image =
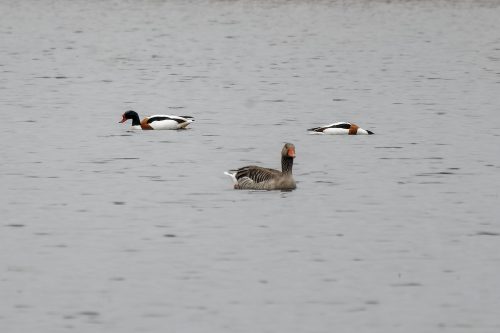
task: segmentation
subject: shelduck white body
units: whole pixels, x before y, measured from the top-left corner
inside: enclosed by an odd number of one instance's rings
[[[140,120],[138,114],[134,111],[131,110],[126,112],[122,115],[123,119],[119,122],[122,123],[130,119],[132,120],[132,129],[145,130],[175,130],[184,128],[194,121],[194,118],[190,116],[162,115],[153,115]]]
[[[307,130],[312,134],[320,134],[341,135],[370,135],[375,133],[361,128],[355,124],[347,122],[337,122],[328,125],[312,128]]]

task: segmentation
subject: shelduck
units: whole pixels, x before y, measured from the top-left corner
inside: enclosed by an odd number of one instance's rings
[[[337,122],[331,124],[319,127],[308,129],[308,131],[314,134],[318,134],[319,133],[323,134],[344,135],[357,135],[364,134],[371,135],[375,133],[361,128],[355,124],[347,122]]]
[[[224,173],[231,177],[234,183],[234,189],[240,189],[269,190],[292,190],[296,188],[296,183],[292,176],[293,161],[295,157],[295,146],[290,143],[286,143],[281,152],[281,159],[282,171],[256,166],[247,166]]]
[[[122,116],[122,120],[118,123],[123,123],[130,119],[132,120],[132,129],[153,130],[175,130],[184,128],[194,121],[194,118],[190,116],[161,115],[153,115],[140,120],[138,113],[132,110],[128,110]]]

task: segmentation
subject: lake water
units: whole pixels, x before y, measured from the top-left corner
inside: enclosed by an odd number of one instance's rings
[[[0,84],[1,128],[0,332],[267,332],[271,333],[390,332],[500,332],[500,1],[38,1],[0,1]],[[299,188],[291,192],[236,191],[223,171],[250,164],[279,168],[280,149],[285,141],[296,145],[294,173]],[[128,131],[130,124],[118,124],[123,112],[132,108],[142,116],[165,113],[194,116],[196,121],[188,131]],[[370,136],[309,136],[305,129],[336,121],[350,121],[377,134]]]

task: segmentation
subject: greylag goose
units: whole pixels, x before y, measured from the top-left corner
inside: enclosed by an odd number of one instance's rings
[[[282,171],[256,166],[247,166],[224,173],[229,176],[233,179],[235,189],[273,190],[292,190],[296,188],[296,184],[292,174],[293,160],[295,157],[295,146],[290,143],[286,143],[281,152],[281,159]]]
[[[364,130],[355,124],[347,122],[337,122],[327,125],[308,129],[308,131],[314,134],[320,134],[349,135],[370,134],[368,135],[375,134],[368,130]]]
[[[123,123],[130,119],[132,120],[132,129],[155,130],[173,130],[180,129],[184,128],[194,121],[194,118],[190,116],[159,115],[155,115],[144,118],[141,122],[138,113],[132,110],[129,110],[122,115],[122,120],[118,123]]]

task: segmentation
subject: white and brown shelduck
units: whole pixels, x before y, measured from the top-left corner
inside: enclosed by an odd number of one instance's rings
[[[130,119],[132,120],[132,129],[153,130],[175,130],[184,128],[194,121],[194,118],[190,116],[161,115],[153,115],[145,118],[141,121],[138,114],[134,110],[129,110],[122,115],[122,120],[118,123],[123,123]]]
[[[295,157],[295,145],[286,142],[281,152],[281,159],[282,171],[256,166],[246,166],[229,172],[225,172],[225,174],[231,177],[234,183],[234,189],[240,189],[267,190],[292,190],[296,188],[296,184],[292,174],[293,161]]]
[[[362,134],[371,135],[375,133],[361,128],[355,124],[347,122],[337,122],[331,124],[319,127],[308,129],[309,132],[315,134],[321,134],[344,135],[358,135]]]

